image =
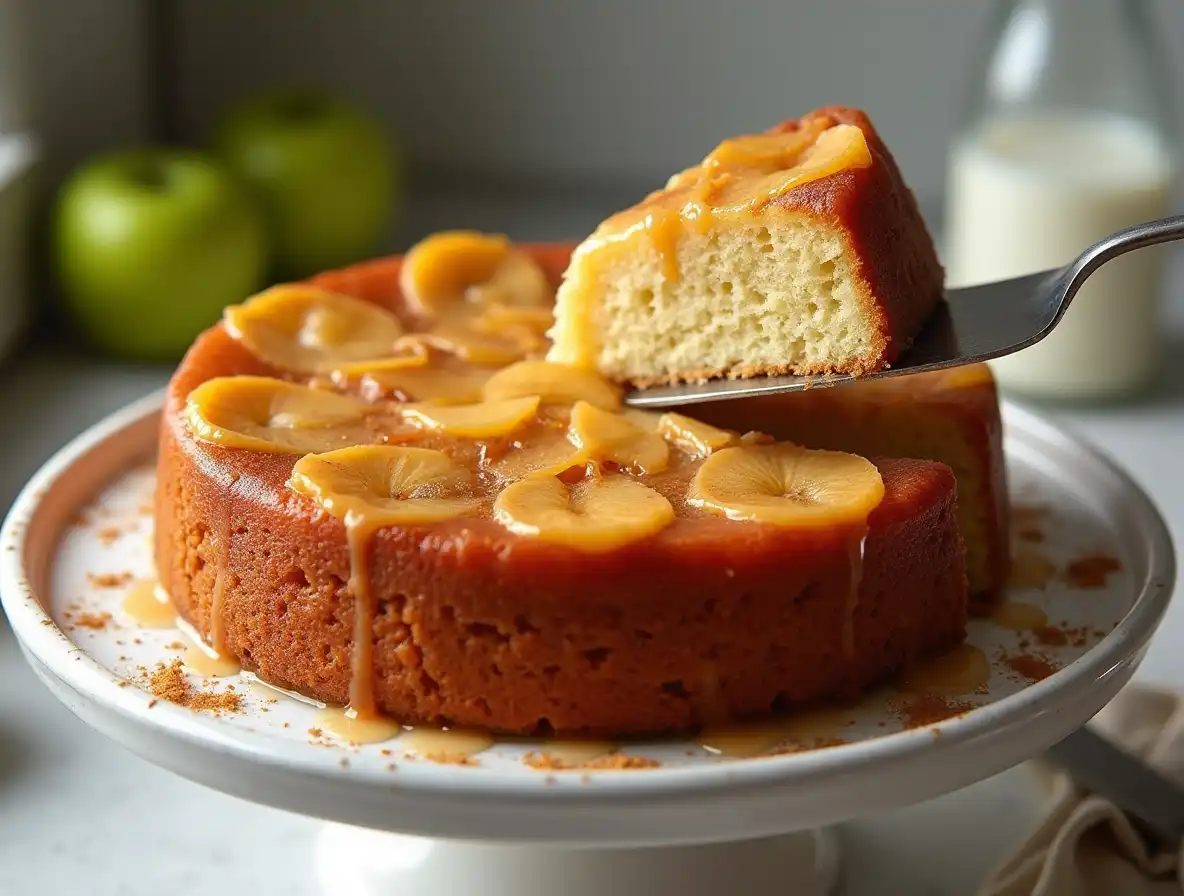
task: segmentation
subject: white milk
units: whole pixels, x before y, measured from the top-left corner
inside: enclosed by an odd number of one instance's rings
[[[1150,127],[1116,116],[1084,115],[989,121],[955,145],[951,153],[946,258],[949,285],[956,286],[1009,278],[1065,264],[1092,243],[1123,227],[1168,215],[1175,167],[1169,150]],[[1056,329],[1039,344],[991,363],[1002,385],[1039,396],[1077,398],[1116,396],[1140,387],[1152,377],[1157,362],[1160,276],[1163,251],[1149,248],[1108,263],[1091,276]]]

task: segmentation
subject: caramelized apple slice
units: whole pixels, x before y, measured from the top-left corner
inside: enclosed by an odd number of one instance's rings
[[[380,413],[375,407],[352,397],[265,377],[234,376],[209,380],[189,394],[184,415],[188,428],[200,440],[228,447],[276,453],[306,454],[377,441],[381,432],[375,424]]]
[[[306,284],[289,284],[274,287],[253,297],[243,304],[227,308],[223,316],[227,331],[260,359],[278,369],[306,374],[330,372],[342,365],[380,358],[394,353],[393,344],[404,333],[400,322],[392,313],[369,302]]]
[[[665,438],[689,454],[700,457],[705,457],[722,448],[738,444],[740,439],[737,433],[710,425],[681,414],[671,412],[662,414],[658,424],[658,430]]]
[[[816,528],[863,524],[885,494],[880,472],[870,461],[858,456],[839,452],[807,449],[786,443],[725,448],[714,453],[703,462],[692,483],[688,503],[737,520],[748,520],[790,527]]]
[[[532,478],[510,485],[499,494],[494,504],[494,518],[515,533],[566,545],[590,552],[607,551],[656,534],[672,522],[675,514],[667,499],[654,490],[624,476],[597,477],[569,486],[553,476]]]
[[[668,466],[669,448],[661,436],[637,426],[621,415],[602,410],[581,400],[574,405],[571,415],[571,428],[577,442],[589,458],[613,462],[633,472],[654,474],[665,470]]]
[[[442,452],[419,448],[375,445],[348,448],[304,457],[294,466],[288,485],[292,490],[311,499],[328,513],[344,520],[347,525],[402,525],[433,522],[464,515],[479,507],[474,476]]]
[[[569,431],[544,428],[532,433],[530,437],[515,445],[501,458],[492,465],[491,470],[502,481],[514,481],[533,476],[559,475],[572,468],[584,466],[588,460],[588,454],[569,439]]]
[[[405,336],[397,339],[391,349],[392,353],[381,358],[357,362],[339,363],[333,370],[334,377],[347,379],[372,373],[399,371],[426,367],[430,361],[430,354],[426,346]]]
[[[396,344],[397,348],[417,348],[421,351],[427,348],[446,353],[471,364],[498,367],[511,364],[522,359],[524,353],[515,342],[495,335],[477,332],[466,327],[448,324],[439,324],[430,331],[403,336]]]
[[[660,435],[686,453],[698,457],[704,457],[721,448],[739,444],[742,439],[737,433],[716,427],[678,413],[659,413],[637,409],[629,408],[622,411],[623,415],[635,425]]]
[[[425,318],[474,315],[480,313],[483,306],[493,303],[530,306],[550,304],[553,293],[542,271],[528,255],[514,248],[507,237],[470,231],[447,231],[430,236],[413,247],[406,256],[401,270],[400,283],[404,297],[412,311]]]
[[[604,410],[615,410],[620,406],[621,397],[618,389],[594,373],[566,365],[542,361],[522,361],[496,372],[485,385],[484,392],[486,400],[498,400],[537,394],[544,403],[571,404],[581,400]]]
[[[369,383],[376,387],[365,391],[397,395],[400,399],[444,405],[449,404],[468,404],[482,400],[482,389],[493,373],[493,369],[463,366],[447,367],[402,368],[388,369],[380,365],[369,368],[363,379],[364,389]]]
[[[437,405],[406,405],[399,410],[402,414],[424,428],[456,437],[478,439],[504,437],[518,429],[534,418],[539,402],[538,396],[527,396],[520,398],[466,405],[441,406]]]

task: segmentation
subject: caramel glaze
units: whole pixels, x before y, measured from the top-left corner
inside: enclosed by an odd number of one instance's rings
[[[137,582],[130,588],[122,603],[122,610],[143,628],[173,628],[177,621],[177,613],[155,579],[145,579]]]
[[[950,651],[931,658],[905,670],[900,683],[901,690],[907,693],[929,694],[947,697],[957,697],[986,691],[990,678],[990,662],[981,649],[968,644],[962,644]]]
[[[999,602],[992,610],[991,619],[1001,627],[1019,631],[1040,629],[1046,625],[1048,621],[1046,612],[1035,604],[1007,599]]]
[[[948,467],[923,461],[877,461],[887,489],[855,551],[849,531],[803,531],[730,523],[680,505],[677,520],[655,536],[581,563],[574,575],[572,549],[514,535],[483,516],[371,532],[309,508],[285,487],[296,456],[233,450],[193,439],[178,414],[191,388],[215,376],[237,374],[282,375],[251,355],[218,325],[200,338],[172,382],[162,425],[157,550],[158,567],[178,609],[217,649],[278,684],[335,704],[348,702],[362,719],[383,712],[413,723],[449,722],[513,733],[608,734],[690,730],[719,718],[765,714],[774,705],[854,692],[964,635],[966,605],[961,543],[953,520],[954,482]],[[648,482],[664,494],[685,496],[688,469]],[[907,555],[918,581],[903,588],[893,572]],[[687,638],[709,650],[696,670],[687,666]],[[555,693],[582,694],[579,707],[554,700]],[[699,680],[706,665],[718,671],[706,693]],[[899,621],[886,650],[882,627],[888,619]],[[353,273],[344,271],[333,286],[347,289]],[[614,686],[588,686],[608,675]],[[658,690],[653,676],[670,675]],[[512,694],[495,690],[512,681]]]
[[[354,599],[355,611],[349,705],[363,719],[378,716],[373,690],[373,651],[374,601],[371,589],[370,554],[373,529],[359,521],[346,521],[346,532],[350,555],[350,573],[347,586]]]

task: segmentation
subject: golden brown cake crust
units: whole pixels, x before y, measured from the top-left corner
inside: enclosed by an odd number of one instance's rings
[[[829,530],[806,532],[710,517],[680,518],[655,536],[599,556],[515,535],[490,520],[463,520],[379,531],[371,542],[371,591],[377,603],[372,635],[374,692],[379,708],[404,722],[448,722],[505,732],[616,735],[687,730],[706,722],[757,715],[783,703],[858,692],[927,654],[957,644],[965,634],[966,592],[962,547],[954,516],[955,484],[948,467],[925,461],[878,461],[887,493],[868,521],[860,588],[851,601],[853,534]],[[285,485],[296,457],[227,448],[195,440],[180,417],[188,392],[211,377],[242,373],[277,375],[217,326],[199,338],[171,382],[161,429],[156,554],[161,580],[182,616],[204,634],[211,632],[211,608],[220,590],[225,648],[266,679],[327,701],[346,702],[350,691],[354,609],[348,581],[351,569],[344,525],[291,492]],[[396,260],[385,260],[318,278],[322,284],[400,310]],[[570,246],[532,249],[552,276],[557,276]]]
[[[852,256],[859,259],[861,277],[868,285],[867,302],[876,309],[884,339],[881,355],[860,369],[849,371],[861,375],[890,366],[904,351],[943,296],[944,272],[914,196],[904,181],[896,161],[863,111],[841,106],[829,106],[770,129],[774,133],[793,131],[821,118],[826,124],[850,124],[862,129],[874,162],[869,168],[846,170],[788,191],[773,204],[830,220],[847,235]],[[791,371],[805,376],[843,371],[810,369]]]

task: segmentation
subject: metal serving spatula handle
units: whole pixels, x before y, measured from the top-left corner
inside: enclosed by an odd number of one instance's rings
[[[1063,268],[1040,272],[1019,278],[946,291],[944,299],[909,349],[891,368],[859,378],[878,379],[987,361],[1029,347],[1044,338],[1059,322],[1081,286],[1095,270],[1116,257],[1149,246],[1184,239],[1184,216],[1175,216],[1126,228],[1094,244]],[[734,380],[724,379],[631,391],[624,399],[632,406],[672,406],[796,391],[819,386],[839,385],[855,378],[846,374],[822,377],[776,376]]]
[[[1135,250],[1155,245],[1184,239],[1184,216],[1175,216],[1140,224],[1121,230],[1095,243],[1068,265],[1058,271],[1048,272],[1049,281],[1043,295],[1049,322],[1044,332],[1037,335],[1033,341],[1038,341],[1060,321],[1077,292],[1090,275],[1108,261]]]

